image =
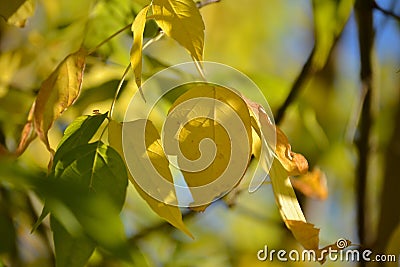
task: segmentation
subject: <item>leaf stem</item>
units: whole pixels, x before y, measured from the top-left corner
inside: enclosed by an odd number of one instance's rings
[[[116,91],[111,105],[109,114],[108,118],[111,119],[112,119],[112,117],[116,101],[123,84],[123,83],[125,80],[126,76],[128,73],[131,67],[131,66],[130,62],[127,67],[126,67],[121,79],[119,83]]]
[[[93,53],[110,40],[116,36],[123,32],[131,27],[131,23],[130,23],[114,33],[107,38],[101,42],[96,46],[93,48],[89,50],[88,55],[92,54]]]

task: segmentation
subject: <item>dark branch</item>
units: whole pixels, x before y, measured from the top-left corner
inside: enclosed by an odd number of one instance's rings
[[[359,159],[357,169],[356,187],[357,197],[357,212],[358,234],[360,243],[364,246],[368,245],[366,235],[367,226],[366,219],[367,219],[366,212],[368,210],[366,201],[367,186],[369,150],[370,133],[372,124],[371,106],[372,98],[372,80],[373,76],[372,71],[372,64],[371,55],[373,47],[374,32],[373,31],[373,17],[371,7],[373,3],[373,0],[356,0],[355,7],[355,11],[358,29],[358,37],[360,53],[361,68],[360,73],[360,77],[362,84],[362,109],[358,129],[359,135],[355,143],[359,154]],[[365,262],[360,262],[360,266],[365,266]]]
[[[393,18],[399,21],[400,21],[400,16],[396,14],[392,11],[391,10],[387,10],[383,8],[375,1],[373,1],[372,6],[374,9],[378,10],[384,14]]]
[[[199,7],[199,9],[204,7],[210,4],[217,3],[221,1],[222,0],[205,0],[203,1],[197,1],[196,4],[198,9]]]
[[[278,110],[276,115],[275,118],[275,123],[278,124],[281,122],[287,109],[290,105],[296,98],[300,90],[303,86],[315,72],[315,70],[316,69],[312,68],[312,65],[314,54],[315,49],[313,49],[302,69],[300,73],[296,79],[285,101]]]

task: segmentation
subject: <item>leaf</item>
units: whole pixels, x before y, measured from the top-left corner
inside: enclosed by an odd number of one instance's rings
[[[82,49],[65,58],[42,84],[35,102],[34,115],[34,121],[35,129],[39,137],[44,143],[49,151],[53,151],[50,146],[47,134],[56,119],[70,106],[71,106],[78,96],[81,88],[85,63],[86,52]]]
[[[50,223],[53,234],[54,242],[55,246],[56,266],[59,267],[68,267],[72,266],[76,267],[85,266],[96,246],[96,243],[85,235],[84,234],[76,236],[71,235],[54,216],[51,216]]]
[[[169,169],[168,164],[160,143],[160,137],[154,125],[149,121],[139,121],[125,123],[134,128],[139,125],[141,128],[145,123],[147,149],[149,154],[151,150],[152,152],[151,162],[163,178],[173,184],[172,176]],[[141,188],[141,187],[133,177],[129,171],[127,176],[139,194],[147,203],[155,213],[189,236],[193,238],[193,237],[182,221],[182,215],[180,209],[175,205],[170,205],[155,198],[154,198]],[[123,159],[124,155],[122,143],[122,124],[115,121],[111,120],[108,129],[108,136],[110,145],[119,152]],[[137,159],[137,167],[141,171],[142,177],[151,181],[152,178],[158,179],[153,172],[153,169],[146,169],[146,165],[141,165],[140,163],[141,159]],[[173,203],[177,204],[177,200],[175,190],[170,195],[170,199],[172,198]],[[132,141],[132,147],[140,147],[135,145],[133,141],[141,142],[143,139],[139,140],[135,138]]]
[[[34,102],[29,112],[28,118],[26,123],[23,129],[21,134],[21,138],[18,146],[15,152],[15,154],[17,157],[21,155],[26,149],[29,145],[37,136],[37,135],[34,129],[34,123],[33,119],[35,106]]]
[[[295,188],[305,195],[305,196],[317,199],[324,200],[328,197],[328,191],[326,177],[324,173],[318,168],[316,168],[312,171],[305,174],[295,178],[291,176],[291,182],[294,188]]]
[[[134,35],[133,38],[133,44],[130,53],[130,60],[132,68],[134,72],[135,77],[135,81],[139,89],[141,88],[141,84],[142,62],[142,54],[143,38],[143,34],[145,26],[147,14],[150,6],[146,6],[139,12],[135,18],[134,22],[133,22],[131,30],[132,30]]]
[[[25,27],[26,21],[27,19],[33,15],[35,7],[35,3],[34,0],[28,0],[24,1],[7,1],[4,8],[2,2],[0,10],[0,15],[8,22],[6,23],[19,27]]]
[[[119,255],[124,254],[128,248],[121,249],[126,246],[123,226],[118,214],[122,208],[125,200],[127,181],[127,175],[124,163],[119,155],[115,150],[99,141],[94,143],[81,145],[74,148],[64,154],[55,164],[53,175],[56,180],[64,186],[64,181],[73,184],[69,188],[68,195],[73,197],[67,200],[63,199],[68,207],[81,225],[85,233],[99,245]],[[51,209],[52,203],[47,202],[53,214],[58,208]],[[61,216],[54,214],[61,223],[67,220],[62,220]],[[83,204],[77,196],[78,195],[86,199]]]
[[[167,120],[164,124],[164,149],[168,155],[176,156],[178,164],[191,191],[194,202],[190,206],[197,211],[203,211],[211,202],[227,193],[238,185],[244,174],[250,161],[252,145],[252,133],[250,116],[246,104],[238,94],[229,89],[217,85],[203,84],[197,84],[183,94],[175,101],[170,109]]]
[[[107,113],[93,116],[83,116],[79,117],[72,122],[66,129],[62,138],[58,146],[58,148],[54,156],[53,165],[53,172],[55,166],[59,160],[61,158],[69,151],[73,149],[82,145],[88,144],[96,132],[107,116]],[[38,227],[50,212],[47,207],[45,203],[41,214],[33,226],[31,232],[35,232]]]
[[[179,44],[188,50],[194,60],[202,61],[203,57],[204,39],[204,31],[205,27],[200,13],[193,0],[154,0],[152,3],[152,14],[151,18],[155,19],[160,28],[165,32],[165,34],[176,40]]]
[[[58,146],[57,151],[54,157],[54,164],[56,164],[59,158],[62,158],[65,153],[71,150],[76,147],[86,144],[88,144],[106,118],[107,117],[107,113],[98,115],[90,116],[82,116],[77,118],[67,127],[61,140]]]
[[[354,4],[354,0],[341,0],[335,1],[317,0],[313,0],[313,9],[315,33],[315,49],[312,63],[315,69],[319,70],[325,65],[336,39],[339,37],[345,25],[351,14]]]

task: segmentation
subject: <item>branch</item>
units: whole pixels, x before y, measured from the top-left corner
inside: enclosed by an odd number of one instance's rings
[[[391,10],[387,10],[383,8],[379,5],[378,4],[376,1],[373,1],[372,6],[374,9],[378,10],[384,14],[397,20],[400,21],[400,16],[396,14],[392,11]]]
[[[367,209],[366,200],[368,168],[369,148],[370,135],[372,122],[371,108],[372,92],[372,77],[373,79],[371,56],[373,45],[374,34],[373,29],[373,17],[371,7],[373,3],[373,0],[356,0],[355,7],[355,11],[358,28],[358,36],[361,64],[360,77],[362,84],[362,95],[365,96],[362,104],[362,108],[360,120],[358,127],[359,135],[355,143],[359,153],[359,160],[357,168],[356,188],[357,192],[357,212],[358,234],[360,242],[363,246],[367,245],[366,242],[367,218],[366,213]],[[360,262],[360,266],[365,266],[365,263]]]
[[[199,9],[208,5],[211,4],[217,3],[221,1],[222,0],[205,0],[203,1],[196,1],[196,5],[198,9],[199,7]]]
[[[300,73],[296,79],[291,89],[289,94],[286,99],[282,105],[278,110],[277,114],[275,117],[275,123],[278,125],[281,121],[282,120],[287,109],[292,103],[296,98],[299,92],[306,82],[307,81],[315,74],[315,70],[312,66],[313,59],[315,50],[315,46],[312,51],[302,69]]]

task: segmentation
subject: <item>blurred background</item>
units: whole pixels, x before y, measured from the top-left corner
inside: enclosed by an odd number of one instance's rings
[[[309,0],[254,0],[246,1],[223,0],[203,7],[201,11],[205,25],[205,46],[204,59],[229,65],[248,75],[261,89],[269,103],[278,124],[287,135],[294,151],[301,153],[308,159],[310,168],[318,167],[325,173],[329,194],[326,200],[308,198],[298,193],[306,219],[320,229],[320,242],[323,247],[342,238],[383,253],[394,253],[400,262],[400,214],[398,206],[400,199],[400,178],[398,174],[400,159],[400,19],[400,2],[395,0],[358,1],[354,10],[353,0]],[[184,221],[195,237],[193,241],[156,216],[130,185],[126,202],[121,216],[138,266],[319,266],[318,262],[259,262],[256,253],[266,245],[270,249],[302,249],[285,227],[279,215],[271,185],[267,184],[251,194],[244,190],[231,206],[219,200],[202,213],[185,215]],[[94,0],[67,1],[37,0],[34,13],[24,28],[17,28],[0,19],[0,143],[13,152],[17,147],[21,131],[41,83],[65,56],[77,50],[82,42],[86,48],[92,48],[118,30],[131,23],[139,10],[150,1],[144,0]],[[30,189],[21,184],[9,182],[12,177],[22,175],[45,175],[50,154],[39,140],[35,140],[17,161],[18,167],[25,171],[3,171],[11,162],[0,157],[0,260],[13,266],[53,266],[51,234],[47,219],[41,230],[31,234],[31,228],[41,210],[43,203]],[[133,33],[128,29],[111,40],[88,58],[81,95],[74,105],[57,121],[50,132],[50,144],[56,147],[67,125],[76,117],[97,110],[103,113],[108,111],[117,86],[128,63]],[[144,79],[166,67],[191,60],[186,51],[170,38],[163,38],[148,47],[144,53]],[[134,80],[130,74],[118,101],[115,116],[122,120],[125,108],[135,90]],[[90,259],[89,266],[125,266],[122,262],[101,250],[96,250]],[[146,24],[145,42],[157,34],[157,27],[152,21]],[[365,266],[357,262],[333,262],[328,260],[325,266]],[[6,1],[1,1],[2,10],[10,4]],[[367,70],[372,67],[372,76]],[[9,178],[3,182],[1,176]]]

